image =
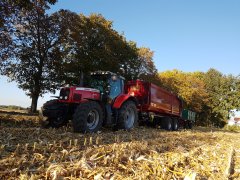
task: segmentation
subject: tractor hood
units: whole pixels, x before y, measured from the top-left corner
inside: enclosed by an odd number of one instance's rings
[[[96,89],[91,88],[79,87],[74,86],[72,87],[66,87],[61,89],[60,92],[59,99],[61,102],[74,103],[78,103],[82,102],[87,101],[87,99],[101,100],[100,99],[100,91]]]
[[[95,92],[99,93],[101,92],[97,89],[91,88],[80,87],[76,87],[74,88],[78,91],[91,92]]]

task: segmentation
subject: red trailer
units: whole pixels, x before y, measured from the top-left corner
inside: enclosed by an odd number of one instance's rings
[[[135,80],[137,81],[129,81],[125,87],[126,92],[136,97],[139,102],[140,102],[139,107],[140,110],[146,112],[152,112],[158,115],[161,115],[166,116],[164,115],[180,117],[182,109],[182,101],[175,95],[156,85],[155,84],[139,80]]]
[[[179,126],[179,121],[181,120],[182,106],[182,101],[177,95],[173,94],[162,88],[152,83],[139,80],[134,80],[128,82],[125,87],[125,91],[129,94],[135,97],[136,97],[138,104],[138,108],[141,115],[142,116],[151,116],[153,121],[154,121],[154,124],[158,124],[165,128],[165,129],[169,130],[172,128],[173,130],[177,130]],[[146,119],[149,120],[149,117]]]

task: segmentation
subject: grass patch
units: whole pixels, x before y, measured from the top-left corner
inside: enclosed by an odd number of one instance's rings
[[[230,127],[230,125],[226,125],[223,129],[228,131],[239,132],[240,132],[240,126],[235,125],[231,125]]]

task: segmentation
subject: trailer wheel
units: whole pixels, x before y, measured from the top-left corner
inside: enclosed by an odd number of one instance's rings
[[[177,131],[179,128],[179,123],[177,118],[173,118],[172,120],[173,124],[172,130],[175,131]]]
[[[129,130],[137,126],[138,126],[138,114],[136,106],[134,102],[132,101],[126,101],[122,106],[119,112],[119,116],[117,124],[117,128],[120,129],[124,129]]]
[[[166,130],[169,131],[171,131],[172,130],[173,122],[171,118],[169,117],[165,117],[161,118],[161,127]]]
[[[73,116],[72,125],[73,123],[73,128],[74,132],[89,133],[91,133],[99,131],[102,126],[103,120],[103,114],[101,106],[96,102],[94,101],[89,101],[81,104],[77,107]]]
[[[189,128],[187,129],[192,129],[193,124],[191,123],[193,122],[188,122],[187,127]]]

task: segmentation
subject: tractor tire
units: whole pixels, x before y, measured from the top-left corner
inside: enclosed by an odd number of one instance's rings
[[[66,117],[58,117],[57,119],[55,118],[49,118],[43,122],[41,122],[41,127],[44,128],[59,128],[67,125],[68,124],[68,120],[66,119],[64,118]]]
[[[162,118],[161,119],[161,127],[166,130],[169,131],[171,131],[173,126],[173,120],[169,117],[164,117]]]
[[[134,128],[138,126],[138,112],[135,103],[132,101],[128,101],[124,103],[119,111],[119,117],[117,123],[117,129],[122,129],[129,130]]]
[[[55,128],[59,128],[66,125],[68,122],[67,116],[68,112],[68,108],[64,105],[63,104],[59,104],[57,100],[50,100],[45,103],[45,106],[53,106],[51,107],[55,110],[51,111],[51,109],[48,113],[48,116],[46,120],[44,122],[43,118],[44,119],[43,115],[41,115],[40,120],[41,126],[44,128],[51,128],[49,127]]]
[[[67,113],[65,109],[63,109],[59,111],[59,114],[57,118],[50,118],[46,120],[49,121],[48,127],[57,128],[59,128],[63,126],[67,125],[68,121],[67,117]]]
[[[172,125],[172,130],[174,131],[178,131],[179,127],[179,123],[177,118],[173,118],[172,121],[173,122]]]
[[[101,107],[97,102],[93,101],[89,101],[81,104],[77,107],[73,116],[72,123],[74,132],[87,133],[92,133],[97,132],[101,129],[103,121],[103,111]]]

